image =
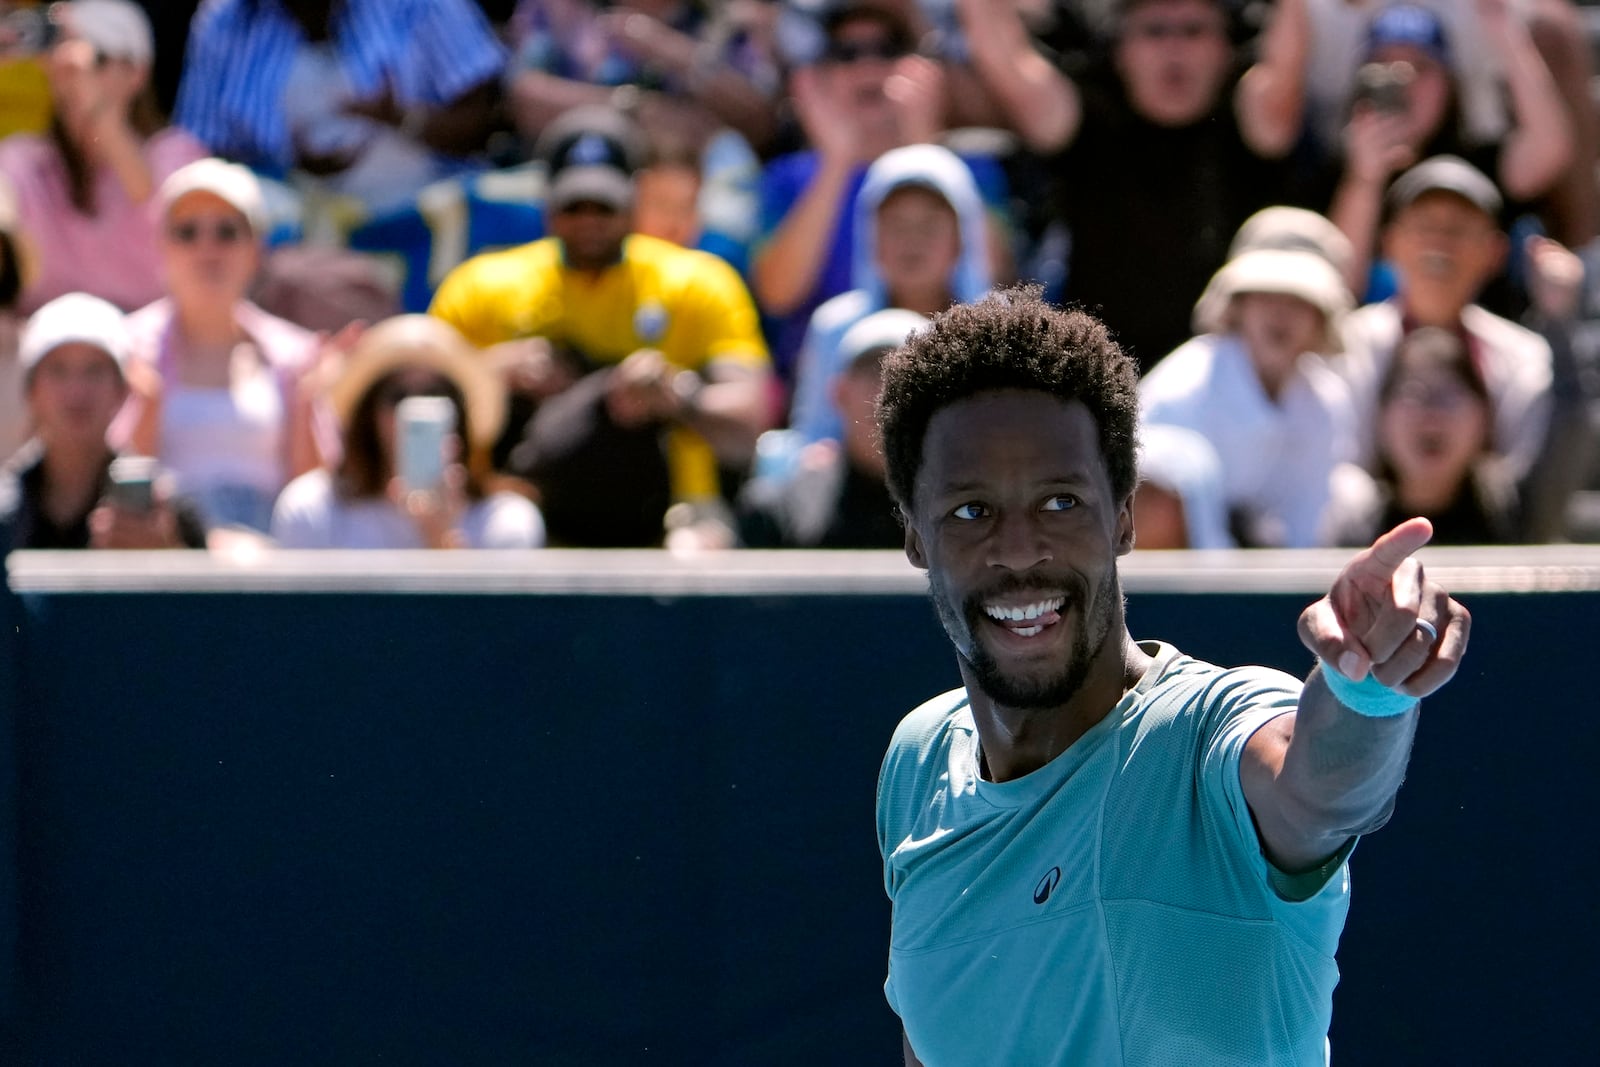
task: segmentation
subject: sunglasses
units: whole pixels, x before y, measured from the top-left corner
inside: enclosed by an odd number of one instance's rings
[[[189,220],[172,224],[167,229],[168,236],[174,242],[181,245],[191,245],[199,243],[208,234],[214,242],[223,245],[232,245],[246,240],[248,236],[248,227],[234,220],[223,219],[213,221],[208,227],[198,220]]]
[[[874,41],[842,41],[831,43],[824,52],[824,58],[830,62],[840,64],[850,64],[868,59],[875,59],[887,61],[899,59],[909,54],[907,48],[899,42],[889,39]]]

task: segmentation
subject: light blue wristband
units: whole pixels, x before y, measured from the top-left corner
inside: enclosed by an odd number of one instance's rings
[[[1392,689],[1382,684],[1369,672],[1362,681],[1352,681],[1325,660],[1322,664],[1322,676],[1327,687],[1339,702],[1358,714],[1368,717],[1394,717],[1408,712],[1419,703],[1419,699]]]

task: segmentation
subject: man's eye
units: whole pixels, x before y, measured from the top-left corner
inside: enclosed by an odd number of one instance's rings
[[[1079,503],[1078,498],[1065,494],[1050,497],[1043,503],[1042,510],[1049,511],[1065,511],[1076,507]]]
[[[966,503],[955,508],[952,512],[953,517],[964,520],[973,520],[981,518],[987,513],[985,507],[978,503]]]

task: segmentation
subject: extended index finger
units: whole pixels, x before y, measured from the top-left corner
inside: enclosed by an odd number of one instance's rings
[[[1401,523],[1380,536],[1352,562],[1352,567],[1358,567],[1367,572],[1385,577],[1392,576],[1407,559],[1431,540],[1433,529],[1430,521],[1422,517],[1414,517]]]

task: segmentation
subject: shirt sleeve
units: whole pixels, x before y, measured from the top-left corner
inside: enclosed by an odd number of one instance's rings
[[[479,5],[465,0],[427,0],[412,34],[411,60],[421,69],[420,85],[423,102],[438,105],[449,104],[484,82],[499,78],[506,64],[505,52],[491,30]]]
[[[483,261],[475,257],[460,265],[447,274],[433,296],[428,313],[452,325],[474,345],[483,348],[511,339],[513,334],[495,311],[500,303],[491,292]]]
[[[1240,773],[1243,753],[1251,737],[1270,721],[1296,710],[1303,683],[1285,673],[1264,668],[1241,668],[1224,672],[1210,689],[1206,719],[1210,732],[1201,755],[1200,784],[1206,802],[1232,829],[1236,843],[1278,900],[1293,904],[1315,897],[1342,869],[1354,841],[1317,869],[1293,876],[1277,869],[1266,859],[1244,791]]]
[[[217,104],[221,95],[230,58],[224,9],[236,5],[214,0],[202,5],[192,20],[173,117],[174,123],[188,131],[212,151],[222,154],[230,151],[227,125]]]
[[[685,310],[695,317],[695,332],[702,341],[693,347],[704,354],[702,363],[725,361],[759,369],[770,368],[770,359],[754,302],[742,279],[726,262],[707,253],[697,253],[700,264],[694,281],[686,294]]]

